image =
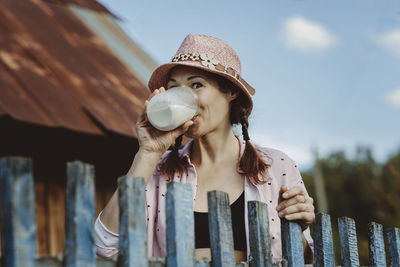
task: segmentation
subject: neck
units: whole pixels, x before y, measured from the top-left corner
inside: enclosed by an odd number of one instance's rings
[[[239,157],[239,143],[232,130],[230,124],[229,127],[216,131],[210,133],[195,140],[192,149],[191,158],[192,162],[196,165],[209,164],[214,164],[223,162],[229,160],[237,161]]]

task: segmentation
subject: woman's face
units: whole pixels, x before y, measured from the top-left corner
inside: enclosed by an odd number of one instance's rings
[[[210,74],[204,71],[194,68],[178,66],[171,71],[167,84],[167,89],[178,86],[186,86],[192,88],[197,95],[199,100],[199,111],[198,115],[194,120],[194,124],[189,129],[185,135],[191,138],[197,138],[222,128],[223,127],[230,127],[229,114],[230,105],[229,104],[235,97],[228,89],[226,94],[220,90],[217,80]]]

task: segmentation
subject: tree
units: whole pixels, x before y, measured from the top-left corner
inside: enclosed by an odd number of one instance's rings
[[[343,151],[337,151],[332,153],[325,157],[319,159],[319,163],[324,177],[329,209],[329,213],[331,216],[334,234],[335,248],[337,255],[340,251],[337,235],[337,217],[347,216],[356,220],[356,224],[360,249],[360,260],[362,265],[368,264],[368,233],[368,223],[374,221],[382,224],[386,227],[393,226],[400,226],[400,152],[396,155],[392,156],[386,163],[380,164],[375,161],[372,155],[370,148],[361,146],[356,148],[356,153],[354,159],[349,159]],[[312,170],[302,173],[302,174],[310,194],[315,200],[315,191],[312,180]],[[341,259],[338,254],[336,259]],[[318,206],[317,201],[314,205]]]

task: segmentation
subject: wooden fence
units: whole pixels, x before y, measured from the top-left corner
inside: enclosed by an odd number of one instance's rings
[[[167,189],[167,257],[163,259],[148,259],[146,244],[145,186],[142,178],[122,177],[118,179],[120,214],[120,253],[117,261],[96,258],[94,244],[94,167],[78,161],[67,163],[66,241],[63,261],[36,258],[36,230],[32,163],[30,159],[15,157],[0,158],[0,178],[1,216],[3,253],[1,266],[77,266],[180,266],[184,267],[203,266],[304,266],[301,229],[298,223],[282,221],[282,233],[284,260],[278,264],[272,264],[271,258],[267,204],[255,201],[248,202],[248,212],[251,256],[249,262],[235,263],[230,209],[228,196],[225,192],[213,191],[208,193],[209,218],[212,262],[195,261],[194,244],[193,209],[190,186],[177,183],[169,183]],[[315,244],[315,266],[335,266],[333,252],[332,234],[330,217],[326,214],[318,214],[313,227],[313,236]],[[344,266],[359,266],[357,239],[354,219],[344,217],[338,219],[342,262]],[[383,227],[376,223],[369,223],[370,266],[387,266],[385,253]],[[398,227],[385,230],[392,266],[400,267],[400,232]]]

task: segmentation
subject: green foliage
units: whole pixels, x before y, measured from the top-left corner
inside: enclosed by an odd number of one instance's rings
[[[364,249],[368,246],[368,223],[374,221],[383,224],[385,228],[392,226],[400,227],[400,153],[391,157],[386,163],[380,164],[374,160],[370,149],[366,147],[357,147],[356,156],[352,159],[348,158],[343,151],[338,151],[318,160],[323,173],[329,212],[331,216],[334,236],[337,235],[337,217],[347,216],[356,219],[357,230],[360,249],[359,253],[360,255],[361,264],[367,264],[368,256],[368,250]],[[312,171],[301,173],[310,194],[315,199],[316,210],[318,210],[318,204],[313,183],[313,175]],[[335,240],[335,252],[339,253],[338,240]]]

